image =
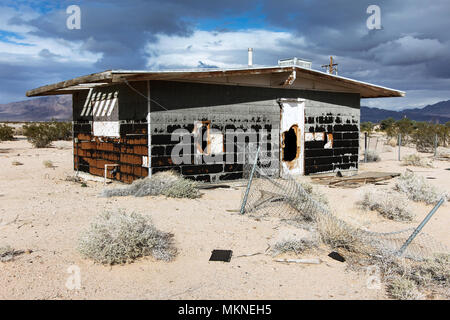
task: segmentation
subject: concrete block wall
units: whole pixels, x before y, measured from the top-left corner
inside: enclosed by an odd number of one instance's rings
[[[152,173],[171,169],[179,172],[185,176],[196,180],[208,182],[216,182],[226,180],[238,179],[243,177],[243,164],[238,162],[243,153],[235,145],[232,151],[224,148],[224,152],[213,156],[220,158],[212,164],[205,163],[205,157],[199,162],[195,163],[196,148],[194,130],[195,123],[199,121],[210,121],[210,128],[222,133],[224,144],[229,138],[236,142],[241,138],[245,138],[250,128],[260,134],[264,128],[268,134],[265,138],[267,142],[267,156],[273,159],[273,163],[265,163],[265,165],[276,169],[271,171],[275,175],[279,175],[279,137],[280,109],[278,103],[274,100],[247,103],[186,109],[179,109],[175,111],[151,112],[151,161]],[[178,140],[172,141],[172,133],[178,129],[184,129],[189,132],[192,143],[188,146],[190,163],[174,164],[171,155],[175,144],[183,144]],[[233,161],[227,163],[227,158],[230,154]]]
[[[305,174],[311,174],[323,172],[334,172],[340,170],[357,170],[358,166],[359,140],[359,131],[360,111],[359,107],[338,105],[311,100],[307,100],[305,110],[305,136],[309,137],[305,142]],[[312,140],[315,134],[319,139]]]

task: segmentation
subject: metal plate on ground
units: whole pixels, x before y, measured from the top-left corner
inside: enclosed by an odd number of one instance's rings
[[[230,262],[232,254],[232,250],[213,250],[210,258],[209,261],[217,261]]]

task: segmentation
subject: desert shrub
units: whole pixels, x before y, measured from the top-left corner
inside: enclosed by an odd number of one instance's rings
[[[379,212],[383,216],[389,219],[397,221],[411,221],[415,215],[409,210],[408,199],[404,196],[385,191],[376,191],[374,192],[366,192],[363,196],[363,198],[359,205],[366,210],[373,210]]]
[[[0,141],[9,141],[14,140],[14,130],[13,128],[6,125],[0,125]]]
[[[273,255],[278,255],[284,253],[289,253],[294,252],[292,253],[298,254],[302,253],[312,248],[317,247],[318,244],[317,239],[310,237],[303,237],[301,238],[291,237],[289,238],[285,238],[275,243],[272,249]]]
[[[168,197],[175,198],[185,198],[194,199],[199,197],[199,192],[197,188],[196,187],[197,183],[191,180],[181,178],[175,181],[175,182],[165,189],[163,190],[162,194]]]
[[[432,168],[433,166],[432,162],[424,158],[422,158],[417,154],[410,154],[412,155],[405,156],[402,161],[402,164],[406,166],[429,167]]]
[[[61,122],[56,121],[52,122],[50,127],[53,133],[53,137],[54,141],[61,140],[71,140],[72,138],[72,123],[70,122]]]
[[[381,161],[381,159],[379,155],[376,151],[372,150],[368,150],[366,156],[366,162],[377,162]]]
[[[54,121],[49,123],[35,123],[23,126],[24,134],[32,145],[37,148],[42,148],[49,147],[53,141],[62,140],[70,140],[72,136],[72,126],[70,122],[58,122]]]
[[[53,140],[53,133],[48,124],[32,124],[28,125],[24,125],[24,134],[27,138],[27,139],[34,147],[39,148],[45,148],[50,146]]]
[[[14,161],[13,160],[12,165],[16,166],[20,166],[24,164],[18,161]]]
[[[43,164],[45,168],[53,168],[54,166],[53,162],[49,160],[45,160],[44,162],[43,160]]]
[[[388,145],[392,147],[396,147],[398,144],[398,139],[393,137],[394,138],[390,138],[387,142]]]
[[[7,245],[5,246],[1,246],[0,249],[0,262],[6,262],[12,260],[17,253],[11,246]]]
[[[417,128],[412,135],[412,139],[416,146],[417,151],[422,152],[426,152],[430,153],[434,151],[435,138],[436,132],[436,128],[433,124],[422,122],[417,123]]]
[[[395,299],[402,300],[417,300],[423,297],[421,293],[418,290],[415,282],[407,278],[408,277],[396,276],[388,285],[388,292],[391,297]]]
[[[367,132],[369,136],[373,132],[374,128],[374,124],[373,123],[369,121],[370,122],[362,122],[360,126],[360,131],[363,132]]]
[[[179,198],[183,197],[190,198],[198,198],[200,194],[196,187],[196,183],[183,178],[178,174],[172,171],[166,171],[164,172],[159,172],[149,177],[148,177],[134,181],[131,185],[117,188],[109,188],[102,191],[101,196],[105,197],[122,196],[128,196],[132,195],[138,197],[153,195],[165,195],[169,197],[174,197]]]
[[[419,285],[425,285],[423,286],[432,285],[449,286],[450,282],[450,254],[438,254],[433,257],[426,259],[413,265],[411,269],[411,278]]]
[[[80,253],[86,257],[91,259],[98,263],[113,265],[127,263],[144,256],[152,256],[159,260],[170,261],[176,256],[176,249],[173,244],[173,235],[160,231],[154,227],[150,219],[139,214],[135,213],[128,214],[123,212],[112,213],[106,212],[98,216],[86,231],[81,235],[78,246]]]
[[[407,171],[401,175],[395,185],[395,189],[407,195],[408,198],[414,201],[422,201],[428,204],[434,204],[439,201],[442,196],[447,197],[447,195],[438,191],[435,187],[428,182],[426,180],[424,177],[416,175],[412,172]]]
[[[334,249],[342,248],[351,252],[366,254],[370,253],[373,249],[369,242],[365,240],[365,238],[359,230],[353,227],[331,215],[320,215],[317,219],[317,227],[320,237],[321,242],[329,246]]]

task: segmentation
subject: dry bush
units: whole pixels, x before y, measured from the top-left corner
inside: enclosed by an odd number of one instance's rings
[[[288,237],[276,242],[271,251],[274,256],[285,253],[291,253],[300,254],[308,250],[318,246],[318,242],[316,238],[310,237]]]
[[[381,161],[381,159],[379,155],[376,151],[372,150],[368,150],[366,156],[366,162],[377,162]]]
[[[423,295],[419,292],[415,282],[410,279],[400,276],[396,276],[388,285],[388,292],[391,297],[395,299],[402,300],[417,300],[423,298]]]
[[[17,251],[10,246],[8,245],[0,247],[0,262],[5,262],[13,260],[13,259],[15,256],[20,254],[24,252],[20,251]]]
[[[411,268],[411,277],[418,285],[429,286],[429,285],[446,286],[448,287],[450,284],[450,254],[439,254],[434,257],[414,264],[413,264]]]
[[[417,154],[410,154],[412,155],[405,156],[402,161],[402,164],[405,166],[410,166],[425,167],[432,168],[433,166],[432,161],[422,158]]]
[[[20,166],[24,164],[18,161],[14,161],[13,160],[12,165],[16,166]]]
[[[405,194],[410,199],[414,201],[422,201],[428,204],[435,204],[440,200],[442,196],[447,197],[447,195],[438,191],[435,187],[428,182],[426,180],[424,177],[416,175],[412,172],[407,171],[401,175],[395,185],[395,189]]]
[[[322,215],[317,218],[317,227],[321,242],[329,246],[334,249],[342,248],[350,252],[361,254],[368,254],[372,253],[374,249],[360,231],[353,227],[331,215]]]
[[[27,125],[23,125],[23,133],[27,138],[27,139],[34,147],[39,148],[45,148],[51,146],[52,141],[63,140],[70,140],[72,137],[72,126],[71,122],[58,122],[54,121],[49,123],[34,123]]]
[[[194,199],[199,197],[199,192],[197,188],[196,189],[197,183],[191,180],[187,179],[180,178],[164,190],[163,190],[162,194],[168,197],[175,198],[185,198]]]
[[[313,185],[307,182],[303,181],[298,181],[301,186],[311,198],[318,202],[318,203],[326,208],[329,208],[329,201],[325,194],[316,189]]]
[[[13,128],[6,125],[0,125],[0,141],[10,141],[14,140],[14,130]]]
[[[112,213],[108,212],[99,215],[85,232],[81,235],[78,246],[80,253],[96,262],[110,265],[131,262],[137,258],[150,255],[159,260],[170,261],[176,256],[176,249],[173,244],[173,235],[160,231],[153,226],[150,219],[137,213],[127,214],[123,212]]]
[[[387,144],[392,147],[396,147],[398,143],[397,138],[393,138],[395,137],[392,138],[387,141]]]
[[[363,198],[360,202],[360,205],[363,209],[368,210],[373,210],[379,212],[383,216],[389,219],[396,221],[410,221],[414,218],[414,214],[410,211],[408,203],[408,199],[404,196],[390,192],[384,191],[374,191],[370,192],[366,192],[363,196]]]
[[[45,160],[44,162],[43,160],[43,164],[45,168],[53,168],[54,166],[53,162],[49,160]]]
[[[165,171],[163,172],[159,172],[149,177],[148,177],[134,181],[131,185],[117,188],[109,188],[102,191],[101,196],[105,197],[122,196],[128,196],[132,195],[138,197],[153,195],[153,196],[160,195],[165,195],[169,197],[182,198],[182,197],[189,198],[198,198],[200,194],[196,187],[196,183],[192,181],[185,179],[178,174],[172,171]]]

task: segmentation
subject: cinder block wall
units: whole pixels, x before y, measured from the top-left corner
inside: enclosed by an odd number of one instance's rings
[[[360,120],[359,95],[348,96],[348,101],[345,102],[346,105],[339,105],[310,100],[306,100],[305,115],[305,131],[309,141],[305,141],[305,174],[309,174],[342,170],[357,170],[358,166],[359,140],[359,122]],[[315,137],[320,139],[310,140]]]
[[[194,135],[194,124],[198,121],[210,121],[210,128],[222,133],[224,144],[228,138],[237,142],[240,135],[245,137],[247,132],[251,129],[259,133],[263,129],[267,130],[267,143],[268,157],[273,157],[273,163],[265,163],[266,166],[276,168],[272,173],[277,176],[279,169],[279,138],[280,108],[275,100],[248,103],[187,109],[179,109],[175,111],[167,111],[151,112],[151,159],[152,173],[171,169],[180,172],[186,177],[207,182],[213,182],[243,178],[243,163],[237,163],[238,157],[245,151],[236,147],[225,149],[223,153],[215,154],[221,158],[213,164],[206,164],[203,157],[201,163],[196,163],[194,158],[196,147]],[[193,142],[188,147],[189,152],[186,154],[190,163],[184,164],[174,164],[171,155],[174,146],[181,141],[172,140],[172,133],[178,129],[183,129],[191,133],[189,139]],[[226,162],[227,159],[234,159],[230,162]]]

